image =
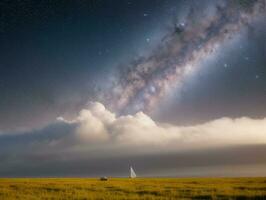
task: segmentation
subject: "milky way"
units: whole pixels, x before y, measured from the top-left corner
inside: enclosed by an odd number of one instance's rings
[[[248,27],[251,22],[265,13],[265,0],[259,1],[250,1],[246,7],[234,1],[224,1],[211,6],[207,12],[199,15],[192,6],[187,14],[182,21],[179,20],[163,38],[158,46],[153,50],[149,56],[145,57],[141,57],[124,66],[120,73],[120,77],[111,85],[112,89],[105,93],[102,101],[112,109],[118,113],[129,113],[141,110],[149,113],[165,95],[169,94],[170,90],[174,87],[182,86],[183,81],[200,67],[200,62],[212,55],[215,51],[219,50],[219,46],[237,35],[244,27]]]

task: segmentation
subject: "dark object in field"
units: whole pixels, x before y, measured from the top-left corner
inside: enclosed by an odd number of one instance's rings
[[[101,176],[100,181],[107,181],[109,179],[106,177],[102,177]]]

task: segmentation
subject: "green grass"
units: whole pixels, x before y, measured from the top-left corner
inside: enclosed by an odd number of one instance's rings
[[[20,199],[25,200],[60,199],[64,200],[69,199],[83,200],[88,199],[155,199],[193,199],[197,200],[202,199],[235,199],[240,200],[251,199],[255,200],[266,199],[266,178],[137,178],[132,180],[125,178],[112,178],[107,181],[99,181],[98,179],[86,178],[30,178],[13,179],[0,179],[0,200],[7,200]]]

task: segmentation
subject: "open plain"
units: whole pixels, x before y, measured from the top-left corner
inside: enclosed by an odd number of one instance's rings
[[[26,178],[8,178],[0,179],[0,200],[12,200],[16,199],[29,200],[38,200],[49,199],[59,200],[74,199],[78,200],[95,199],[178,199],[232,199],[243,200],[245,199],[260,200],[266,199],[266,178],[138,178],[134,179],[124,178],[109,178],[108,181],[101,181],[95,178]]]

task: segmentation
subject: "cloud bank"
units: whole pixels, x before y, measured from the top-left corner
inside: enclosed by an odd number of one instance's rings
[[[1,175],[14,174],[19,169],[22,171],[29,168],[47,170],[48,175],[55,170],[59,170],[52,167],[58,165],[63,168],[69,166],[72,169],[84,165],[84,163],[89,163],[93,169],[99,169],[96,163],[110,165],[106,164],[107,160],[111,162],[115,160],[124,160],[124,164],[129,162],[129,157],[137,163],[143,156],[147,156],[144,163],[151,158],[158,156],[162,159],[171,156],[172,167],[179,167],[173,155],[177,154],[190,164],[189,158],[195,160],[195,153],[218,150],[218,154],[222,152],[218,149],[224,149],[247,146],[262,146],[266,145],[266,118],[262,119],[253,119],[245,117],[236,119],[224,118],[215,120],[202,124],[191,126],[176,126],[169,124],[162,124],[156,122],[143,112],[139,112],[133,115],[126,115],[118,116],[107,109],[100,102],[90,102],[87,107],[80,111],[75,119],[68,121],[61,117],[59,117],[56,123],[39,130],[35,130],[26,133],[8,134],[0,135],[0,157],[1,161],[0,172]],[[239,151],[234,155],[239,158],[248,158],[252,159],[256,155],[248,155],[243,151]],[[204,161],[207,166],[211,162],[209,154],[204,153],[203,158],[198,162],[201,163]],[[252,160],[251,163],[257,163],[257,160]],[[264,157],[258,162],[264,162]],[[221,161],[216,160],[215,162],[221,164]],[[65,167],[63,163],[69,163]],[[79,162],[79,166],[74,164]],[[252,154],[255,152],[253,148]]]
[[[168,124],[161,124],[154,121],[147,115],[143,112],[139,112],[134,115],[127,115],[116,117],[116,115],[105,108],[103,104],[96,102],[90,102],[87,108],[82,110],[79,114],[76,120],[70,123],[76,123],[77,127],[75,131],[76,136],[84,142],[96,144],[99,143],[117,146],[124,146],[128,147],[143,146],[144,151],[152,147],[163,148],[159,150],[173,150],[192,149],[213,147],[230,145],[251,144],[266,144],[266,118],[262,119],[252,119],[245,117],[236,119],[224,118],[211,121],[203,124],[192,126],[176,126]]]

